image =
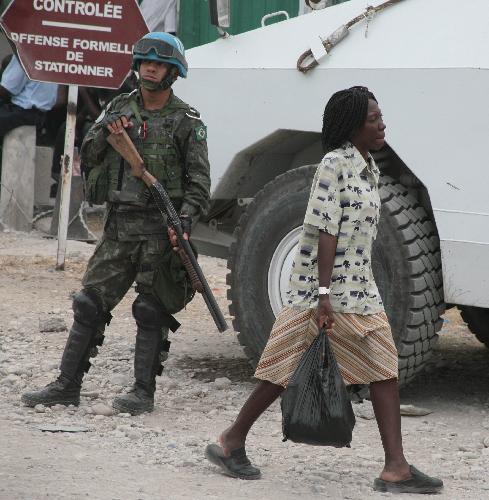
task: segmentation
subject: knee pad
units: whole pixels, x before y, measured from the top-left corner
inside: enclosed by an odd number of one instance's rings
[[[132,312],[138,326],[143,326],[151,328],[157,328],[168,327],[172,332],[176,332],[180,325],[180,323],[171,315],[165,312],[163,307],[156,298],[146,294],[140,294],[133,303]]]
[[[107,323],[107,315],[110,316],[110,314],[104,312],[101,298],[94,292],[90,290],[83,289],[83,290],[76,294],[73,300],[73,308],[75,320],[87,326],[96,326]]]
[[[148,295],[144,295],[140,294],[133,303],[132,308],[132,312],[137,324],[152,328],[161,328],[163,325],[163,315],[161,307],[154,298]]]

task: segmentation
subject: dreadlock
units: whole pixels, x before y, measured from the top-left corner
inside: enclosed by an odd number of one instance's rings
[[[362,126],[366,119],[369,99],[377,101],[373,93],[369,91],[367,87],[355,86],[348,89],[342,90],[334,93],[327,103],[323,115],[322,142],[324,152],[326,153],[341,146],[347,140],[351,138],[352,134]]]

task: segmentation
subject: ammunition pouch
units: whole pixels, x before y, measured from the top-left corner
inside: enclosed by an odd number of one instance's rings
[[[194,296],[195,292],[192,286],[186,270],[178,253],[173,250],[171,244],[167,243],[161,250],[161,260],[157,266],[143,264],[139,270],[138,275],[136,280],[138,284],[136,287],[136,293],[149,293],[158,298],[164,312],[169,315],[175,314],[184,308],[188,302],[190,302]],[[174,331],[171,324],[166,323],[165,325]]]
[[[85,195],[86,199],[90,204],[101,205],[106,202],[109,189],[109,175],[107,166],[105,164],[101,164],[92,168],[89,172],[85,187]]]

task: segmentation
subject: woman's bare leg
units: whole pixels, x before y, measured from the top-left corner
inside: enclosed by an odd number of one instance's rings
[[[219,440],[225,455],[228,457],[231,451],[244,446],[246,439],[248,433],[254,423],[258,418],[279,396],[284,391],[284,387],[272,383],[267,381],[260,381],[244,404],[233,424],[221,434]]]
[[[401,424],[399,390],[397,379],[392,379],[370,383],[370,394],[385,454],[385,465],[380,478],[386,481],[398,481],[406,479],[411,476],[409,465],[405,459],[402,444]]]

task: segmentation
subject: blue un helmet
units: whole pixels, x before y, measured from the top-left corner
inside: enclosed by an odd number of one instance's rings
[[[176,36],[163,32],[152,32],[147,34],[133,45],[133,62],[132,69],[138,71],[140,62],[144,60],[151,60],[171,64],[175,66],[178,70],[178,75],[183,78],[187,77],[188,65],[185,56],[185,52],[183,44]]]

